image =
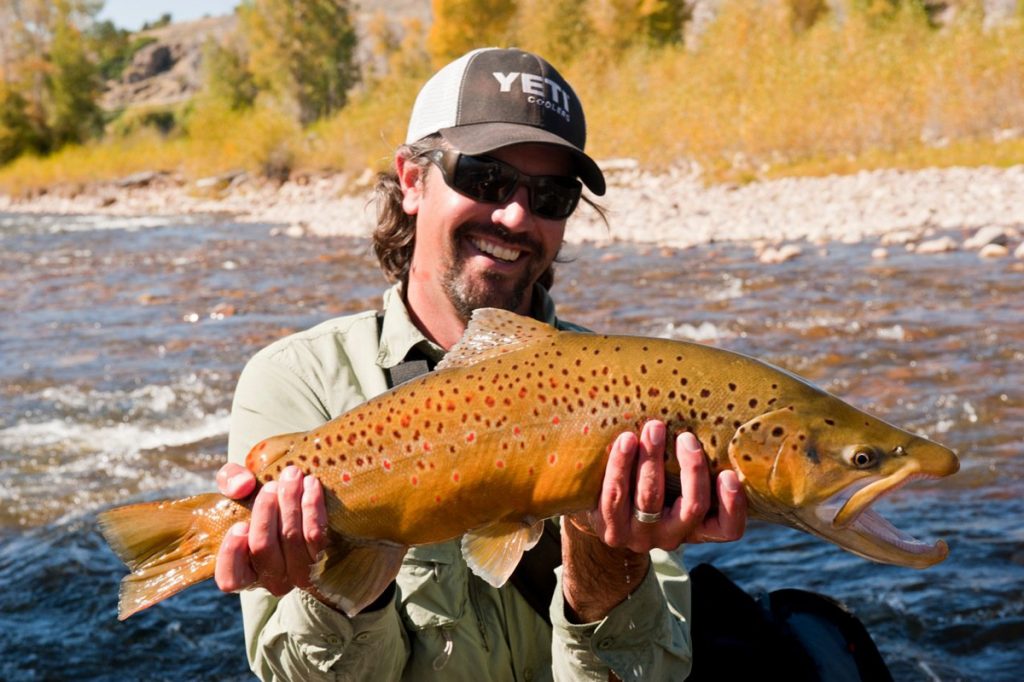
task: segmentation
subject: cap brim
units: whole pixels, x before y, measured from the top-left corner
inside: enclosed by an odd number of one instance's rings
[[[590,191],[596,195],[603,195],[606,190],[606,183],[602,172],[594,160],[578,148],[568,142],[562,137],[539,128],[527,125],[500,122],[465,125],[442,129],[438,133],[457,150],[470,155],[485,154],[513,144],[530,143],[551,144],[565,149],[571,153],[574,159],[578,176]]]

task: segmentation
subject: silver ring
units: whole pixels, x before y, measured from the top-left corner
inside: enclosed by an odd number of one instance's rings
[[[636,520],[642,523],[649,524],[657,523],[662,517],[662,512],[651,513],[645,512],[634,506],[633,515]]]

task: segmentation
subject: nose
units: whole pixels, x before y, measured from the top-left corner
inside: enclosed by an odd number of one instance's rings
[[[510,229],[523,229],[532,217],[529,207],[529,189],[524,186],[519,186],[508,201],[492,210],[492,222],[500,224]]]

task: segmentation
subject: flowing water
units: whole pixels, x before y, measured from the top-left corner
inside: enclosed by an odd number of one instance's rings
[[[117,585],[125,570],[96,533],[95,514],[116,504],[212,490],[214,473],[225,457],[228,413],[235,380],[246,358],[271,340],[339,314],[375,307],[385,283],[364,240],[276,237],[270,225],[241,225],[219,216],[134,219],[0,215],[0,608],[0,679],[248,679],[236,601],[204,583],[123,623],[116,621]],[[864,409],[953,447],[962,455],[962,471],[951,479],[905,487],[880,505],[891,521],[921,538],[946,537],[951,558],[927,571],[875,565],[797,531],[751,523],[743,542],[688,549],[689,562],[711,561],[754,595],[788,586],[824,592],[843,602],[864,621],[898,680],[1017,680],[1024,661],[1024,263],[1010,259],[985,261],[967,252],[922,257],[897,250],[885,261],[871,259],[872,245],[833,245],[782,265],[757,265],[748,247],[719,245],[674,252],[627,245],[566,247],[555,290],[562,316],[597,330],[694,339],[754,355],[795,371]]]

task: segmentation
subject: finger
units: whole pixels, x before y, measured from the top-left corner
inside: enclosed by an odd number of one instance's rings
[[[661,537],[662,542],[670,544],[674,542],[676,546],[684,540],[692,536],[693,532],[700,526],[710,506],[710,484],[706,460],[700,443],[692,433],[684,432],[677,438],[676,453],[680,468],[681,495],[675,502],[662,527],[663,533]]]
[[[218,489],[221,494],[236,500],[243,499],[249,496],[255,488],[256,480],[254,474],[242,465],[232,462],[228,462],[221,467],[216,476]]]
[[[262,487],[255,500],[252,508],[249,537],[249,547],[252,557],[252,564],[260,583],[273,594],[280,596],[290,590],[291,586],[286,583],[286,564],[282,552],[279,536],[279,511],[277,489],[279,484],[275,481],[271,481]]]
[[[237,592],[253,585],[257,580],[257,576],[250,563],[248,541],[249,523],[241,522],[231,527],[222,542],[217,554],[214,577],[217,585],[223,592]]]
[[[664,423],[659,421],[649,421],[644,426],[641,435],[637,458],[636,492],[634,498],[637,509],[644,512],[656,514],[662,511],[664,503],[664,454],[666,431]],[[653,524],[641,522],[633,518],[634,523],[645,530],[649,530]]]
[[[697,534],[698,538],[703,541],[724,542],[737,540],[743,535],[747,516],[747,500],[738,477],[733,470],[725,470],[717,476],[716,486],[719,502],[717,516],[707,519]]]
[[[603,528],[595,528],[605,543],[612,547],[622,547],[627,541],[631,526],[632,498],[630,493],[633,470],[638,444],[636,435],[631,432],[624,432],[614,441],[606,467],[599,505],[599,521]]]
[[[309,566],[312,560],[308,551],[304,534],[303,511],[301,504],[303,492],[303,474],[296,466],[288,466],[282,472],[277,490],[280,526],[279,531],[286,570],[290,582],[301,587],[308,587]]]
[[[328,524],[326,508],[322,487],[318,479],[313,476],[306,476],[303,480],[302,508],[303,528],[304,535],[310,557],[314,560],[327,544],[327,528]]]

